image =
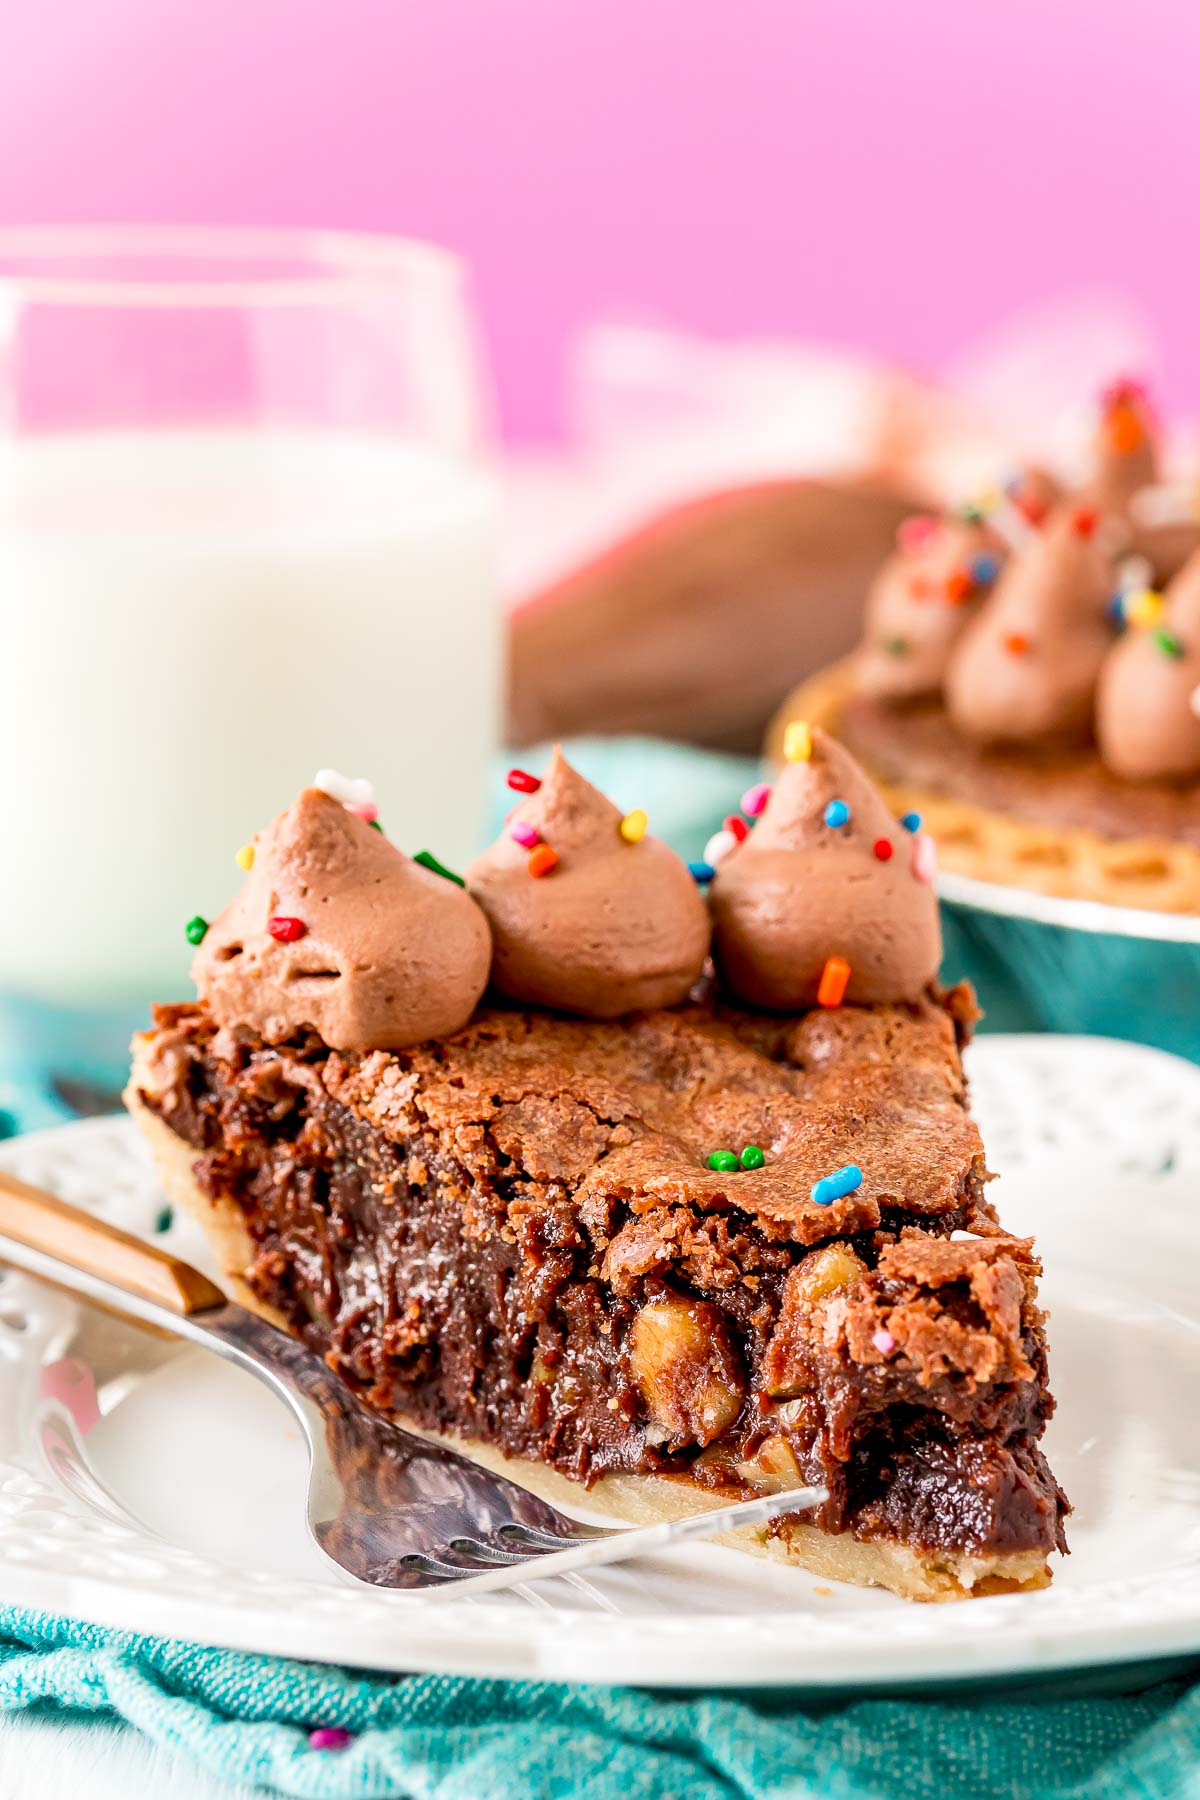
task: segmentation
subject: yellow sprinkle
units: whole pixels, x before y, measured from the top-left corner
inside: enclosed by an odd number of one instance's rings
[[[793,762],[810,760],[812,755],[812,735],[810,725],[805,720],[793,720],[787,725],[784,736],[784,754],[787,761]]]
[[[621,837],[628,843],[638,843],[644,836],[648,827],[648,816],[644,809],[634,809],[622,818],[619,829]]]
[[[243,871],[248,871],[252,869],[255,858],[255,852],[253,844],[246,844],[241,847],[236,854],[236,862]]]
[[[1162,595],[1150,589],[1143,589],[1128,599],[1123,608],[1125,619],[1136,626],[1145,628],[1157,624],[1161,619],[1164,603]]]
[[[980,494],[978,503],[981,511],[991,512],[1000,508],[1004,505],[1006,497],[1000,489],[994,486],[986,489]]]

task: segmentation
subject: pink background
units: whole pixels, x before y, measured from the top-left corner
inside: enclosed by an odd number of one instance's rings
[[[1126,294],[1156,323],[1173,408],[1200,408],[1195,191],[1200,162],[1200,7],[1190,0],[1003,0],[873,0],[370,0],[65,0],[58,6],[8,6],[0,67],[0,221],[81,220],[291,223],[413,231],[461,248],[474,260],[509,436],[528,439],[561,430],[562,347],[575,325],[602,310],[620,310],[718,335],[765,329],[863,345],[928,369],[1024,304],[1095,288]]]

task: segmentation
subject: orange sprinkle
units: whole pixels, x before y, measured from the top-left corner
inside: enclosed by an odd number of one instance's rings
[[[932,590],[932,585],[928,577],[923,575],[914,575],[909,581],[909,590],[912,598],[919,600],[925,600],[930,597]]]
[[[1117,455],[1127,455],[1136,451],[1143,441],[1142,426],[1135,412],[1124,402],[1114,407],[1106,422],[1106,434],[1109,448]]]
[[[817,996],[818,1002],[821,1006],[831,1008],[839,1006],[842,1002],[851,973],[851,966],[843,957],[831,956],[825,962],[819,984]]]
[[[947,579],[945,589],[947,598],[953,604],[960,604],[969,596],[973,584],[970,572],[965,569],[955,569]]]
[[[531,853],[528,860],[528,869],[531,876],[541,877],[550,873],[559,861],[557,853],[547,843],[538,845]]]
[[[1007,635],[1003,641],[1005,649],[1014,655],[1025,655],[1031,647],[1029,638],[1025,634],[1013,632]]]

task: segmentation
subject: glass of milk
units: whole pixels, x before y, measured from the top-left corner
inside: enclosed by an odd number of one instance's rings
[[[242,878],[234,854],[322,766],[374,782],[386,832],[409,853],[428,848],[453,868],[474,849],[482,825],[486,762],[496,743],[501,659],[485,374],[460,265],[442,250],[401,240],[292,232],[55,229],[0,231],[0,1021],[0,1060],[31,1054],[36,1020],[59,1072],[97,1077],[120,1061],[116,1016],[189,991],[186,921],[215,915]]]

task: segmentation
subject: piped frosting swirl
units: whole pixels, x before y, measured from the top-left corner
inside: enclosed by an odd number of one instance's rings
[[[710,930],[706,907],[686,866],[663,842],[645,833],[644,818],[625,828],[620,810],[578,773],[556,748],[540,784],[513,809],[500,836],[467,870],[467,886],[489,919],[494,945],[492,984],[510,998],[595,1018],[613,1018],[629,1012],[676,1004],[685,998],[701,974],[709,946]],[[543,873],[536,873],[540,851],[552,853],[553,860],[542,859]]]
[[[812,729],[810,755],[785,764],[755,829],[719,866],[711,888],[715,956],[723,981],[746,1002],[779,1011],[816,1003],[827,963],[834,957],[849,965],[843,998],[860,1003],[916,1001],[936,975],[942,952],[938,911],[923,854],[929,843],[898,824],[862,768],[844,747],[819,729]]]
[[[1023,551],[1013,556],[987,603],[969,624],[950,657],[944,694],[952,721],[965,736],[986,741],[1011,741],[1089,735],[1093,697],[1100,666],[1112,640],[1108,618],[1113,582],[1109,564],[1095,542],[1097,520],[1092,512],[1070,505],[1059,509]]]
[[[1002,561],[1002,541],[980,521],[953,517],[920,516],[904,521],[897,536],[897,549],[878,572],[866,599],[864,640],[858,658],[858,682],[861,690],[877,698],[903,701],[938,691],[954,644],[999,572]]]
[[[485,917],[464,889],[410,860],[369,824],[322,790],[311,787],[251,841],[252,864],[241,891],[208,928],[192,964],[194,982],[221,1025],[250,1025],[269,1043],[279,1043],[305,1028],[313,1028],[330,1048],[396,1050],[465,1026],[487,983],[491,941]]]
[[[1108,654],[1101,671],[1097,699],[1097,732],[1102,756],[1111,770],[1129,780],[1182,779],[1200,773],[1200,554],[1198,550],[1166,590],[1161,618],[1151,626],[1131,626]]]

